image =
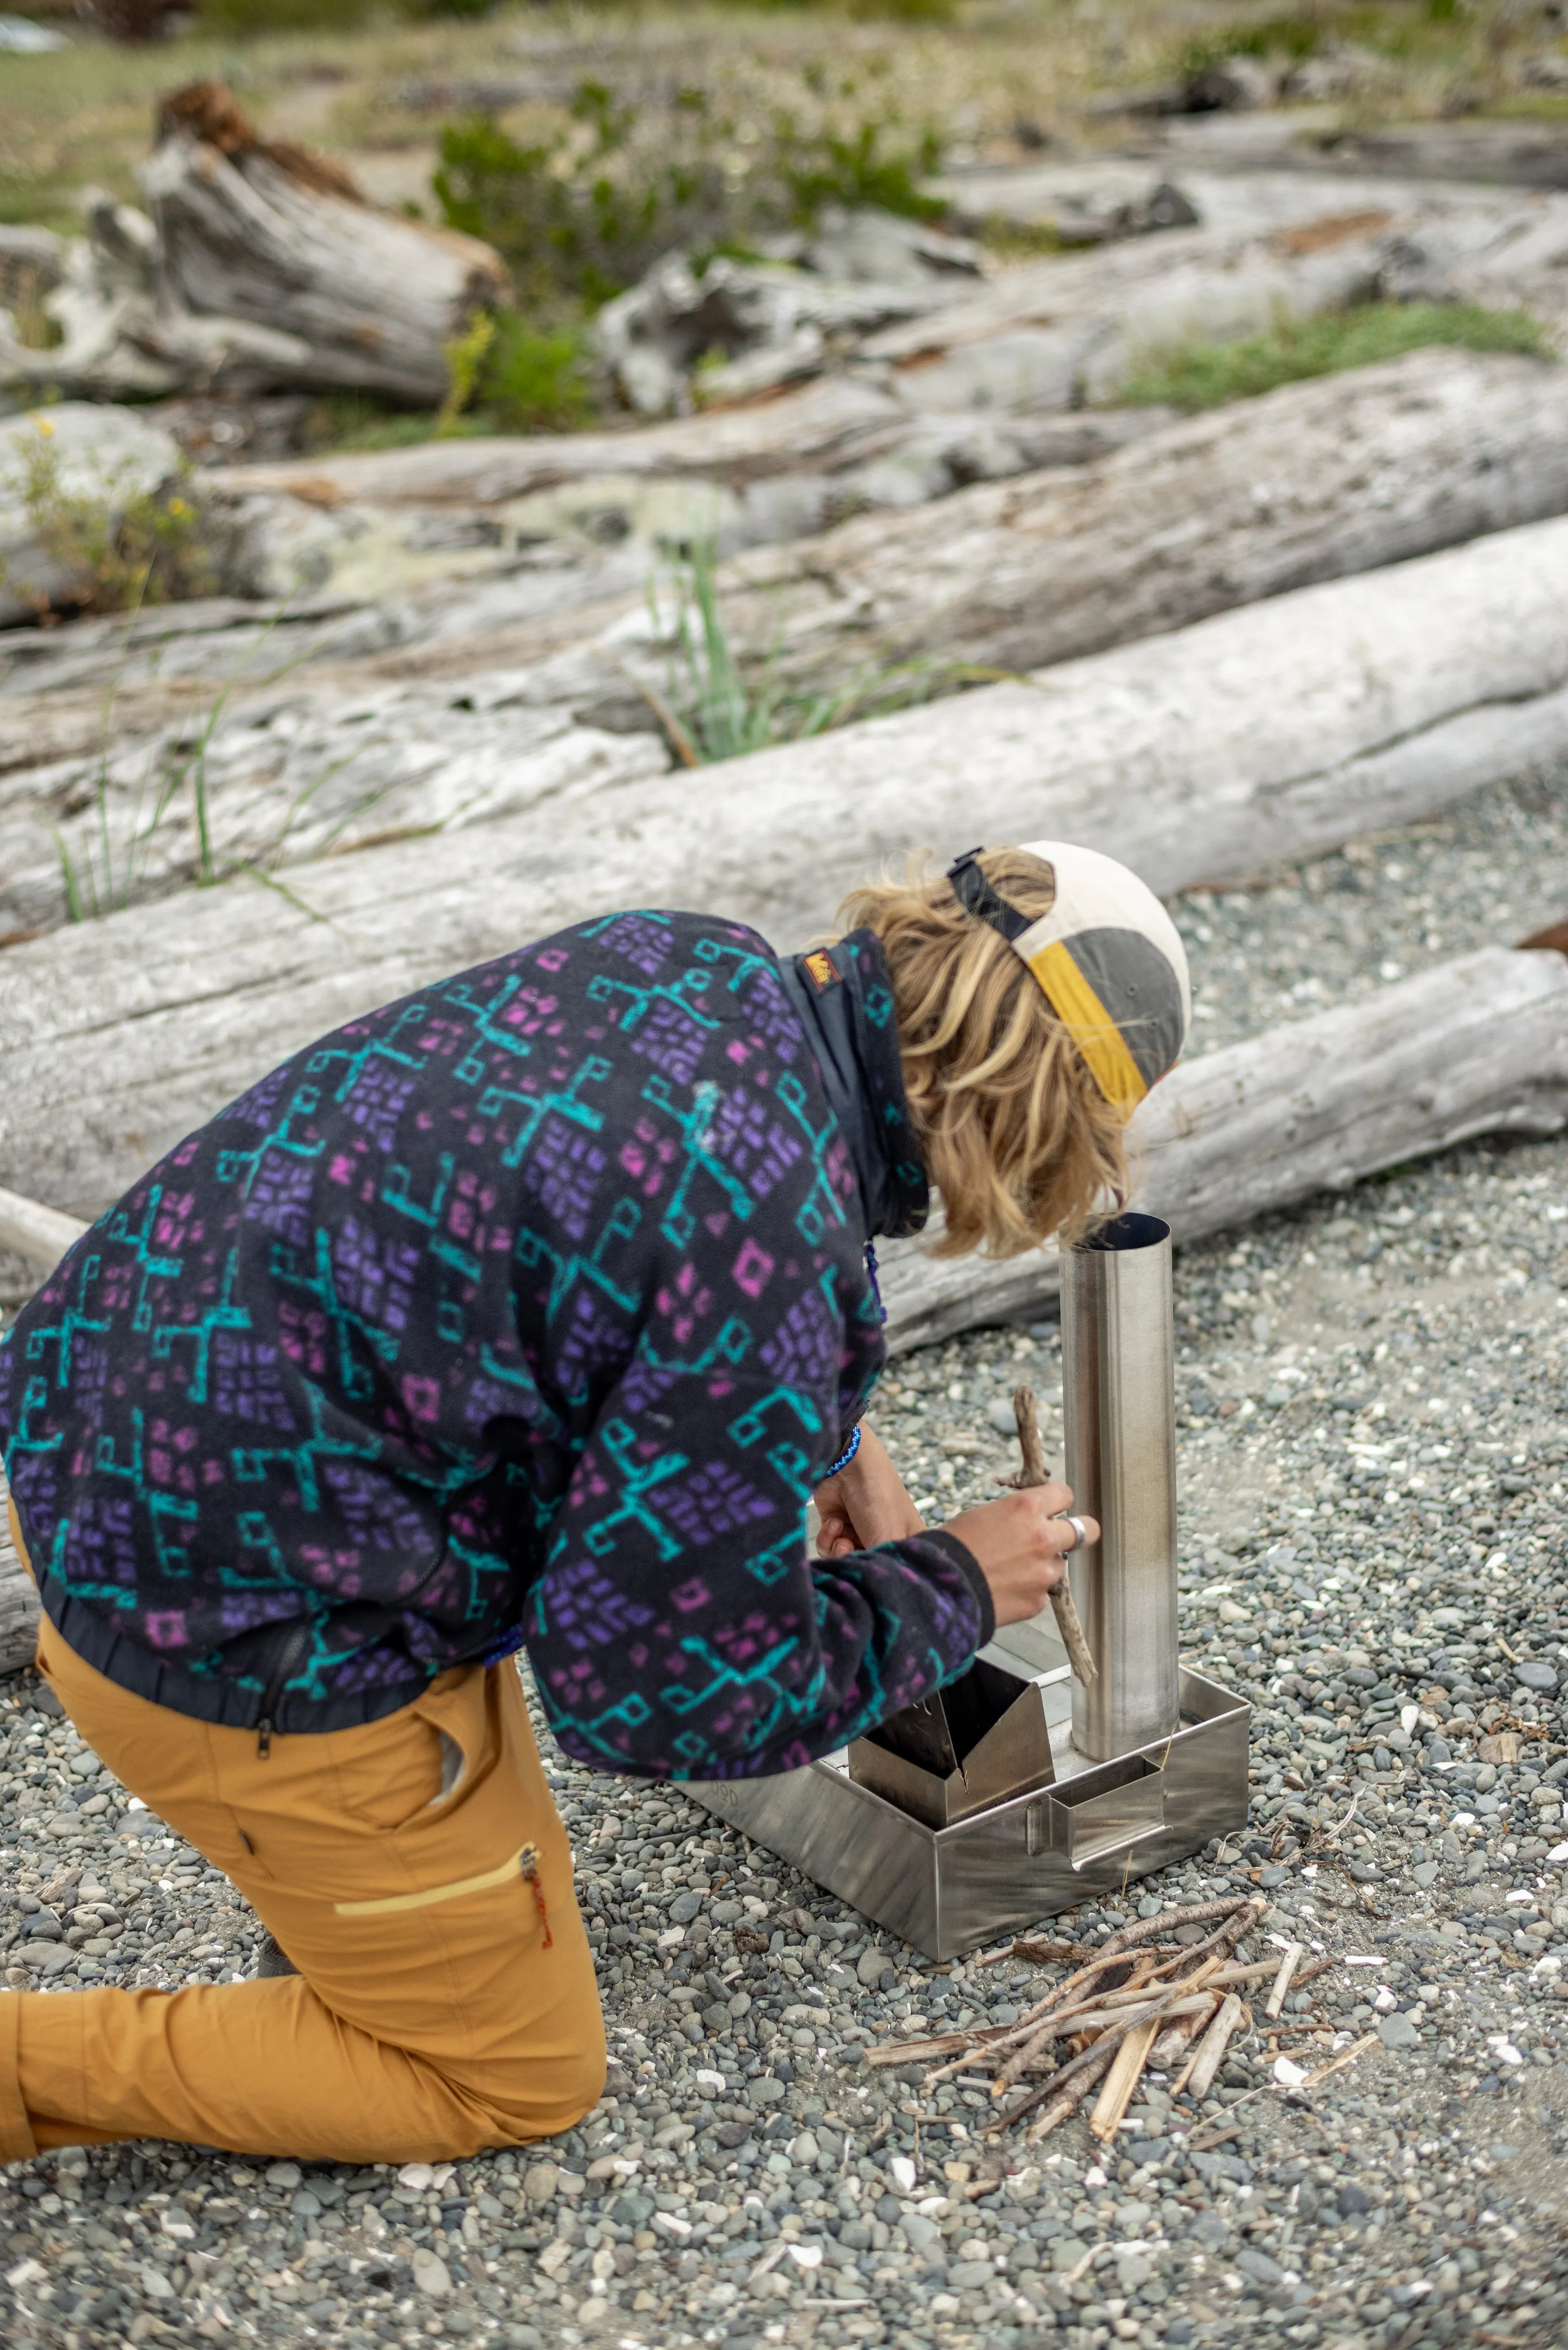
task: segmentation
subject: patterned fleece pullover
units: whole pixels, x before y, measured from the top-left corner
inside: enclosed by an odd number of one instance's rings
[[[614,1771],[676,1778],[767,1774],[826,1753],[956,1674],[993,1628],[985,1581],[962,1544],[937,1531],[829,1562],[807,1554],[804,1509],[860,1415],[884,1358],[879,1310],[866,1264],[865,1145],[831,1109],[797,977],[749,930],[687,914],[626,912],[523,948],[353,1022],[288,1060],[166,1157],[77,1244],[0,1346],[0,1447],[47,1609],[67,1644],[119,1684],[191,1716],[286,1732],[331,1730],[389,1713],[452,1664],[527,1648],[554,1731],[568,1753]],[[886,967],[866,931],[836,951],[857,992],[876,1136],[894,1161],[912,1156]]]

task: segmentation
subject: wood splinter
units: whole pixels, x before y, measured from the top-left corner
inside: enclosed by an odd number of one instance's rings
[[[1233,1991],[1227,1996],[1185,2071],[1173,2086],[1173,2095],[1185,2087],[1195,2105],[1209,2093],[1230,2041],[1246,2012],[1243,2003]]]
[[[1089,2124],[1092,2134],[1105,2145],[1115,2138],[1161,2026],[1158,2019],[1136,2026],[1124,2039],[1106,2074]]]
[[[1093,1686],[1098,1676],[1065,1574],[1050,1595],[1052,1608],[1075,1678],[1085,1688]],[[1050,1482],[1039,1431],[1035,1404],[1031,1388],[1022,1384],[1014,1392],[1013,1408],[1023,1467],[1013,1482],[1016,1490],[1035,1489]]]
[[[1278,2019],[1282,2013],[1285,1998],[1297,1970],[1305,1954],[1304,1946],[1298,1942],[1290,1942],[1285,1946],[1276,1976],[1267,2002],[1265,2012],[1272,2019]]]

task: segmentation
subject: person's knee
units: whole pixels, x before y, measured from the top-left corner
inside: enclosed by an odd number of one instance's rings
[[[514,2076],[504,2088],[496,2084],[493,2105],[497,2121],[509,2133],[503,2143],[517,2146],[560,2135],[576,2125],[598,2105],[606,2086],[607,2056],[602,2017],[596,1996],[590,2007],[586,2002],[568,2036],[543,2059],[536,2043],[520,2049]]]

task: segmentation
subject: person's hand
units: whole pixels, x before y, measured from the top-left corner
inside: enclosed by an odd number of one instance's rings
[[[1038,1614],[1067,1573],[1066,1557],[1076,1545],[1075,1531],[1059,1513],[1072,1509],[1072,1491],[1063,1483],[1052,1483],[1014,1492],[964,1512],[947,1523],[947,1530],[962,1541],[980,1564],[992,1591],[997,1627],[1024,1620]],[[1095,1519],[1083,1519],[1089,1544],[1098,1541],[1100,1527]]]
[[[887,1451],[871,1430],[862,1421],[860,1449],[846,1468],[820,1486],[814,1496],[820,1521],[818,1555],[836,1558],[920,1532],[924,1524]]]

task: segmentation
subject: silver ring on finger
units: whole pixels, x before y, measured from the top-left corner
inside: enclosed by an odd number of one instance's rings
[[[1080,1516],[1069,1513],[1062,1513],[1062,1521],[1073,1529],[1075,1540],[1064,1555],[1070,1555],[1072,1552],[1088,1545],[1088,1538],[1085,1523]]]

